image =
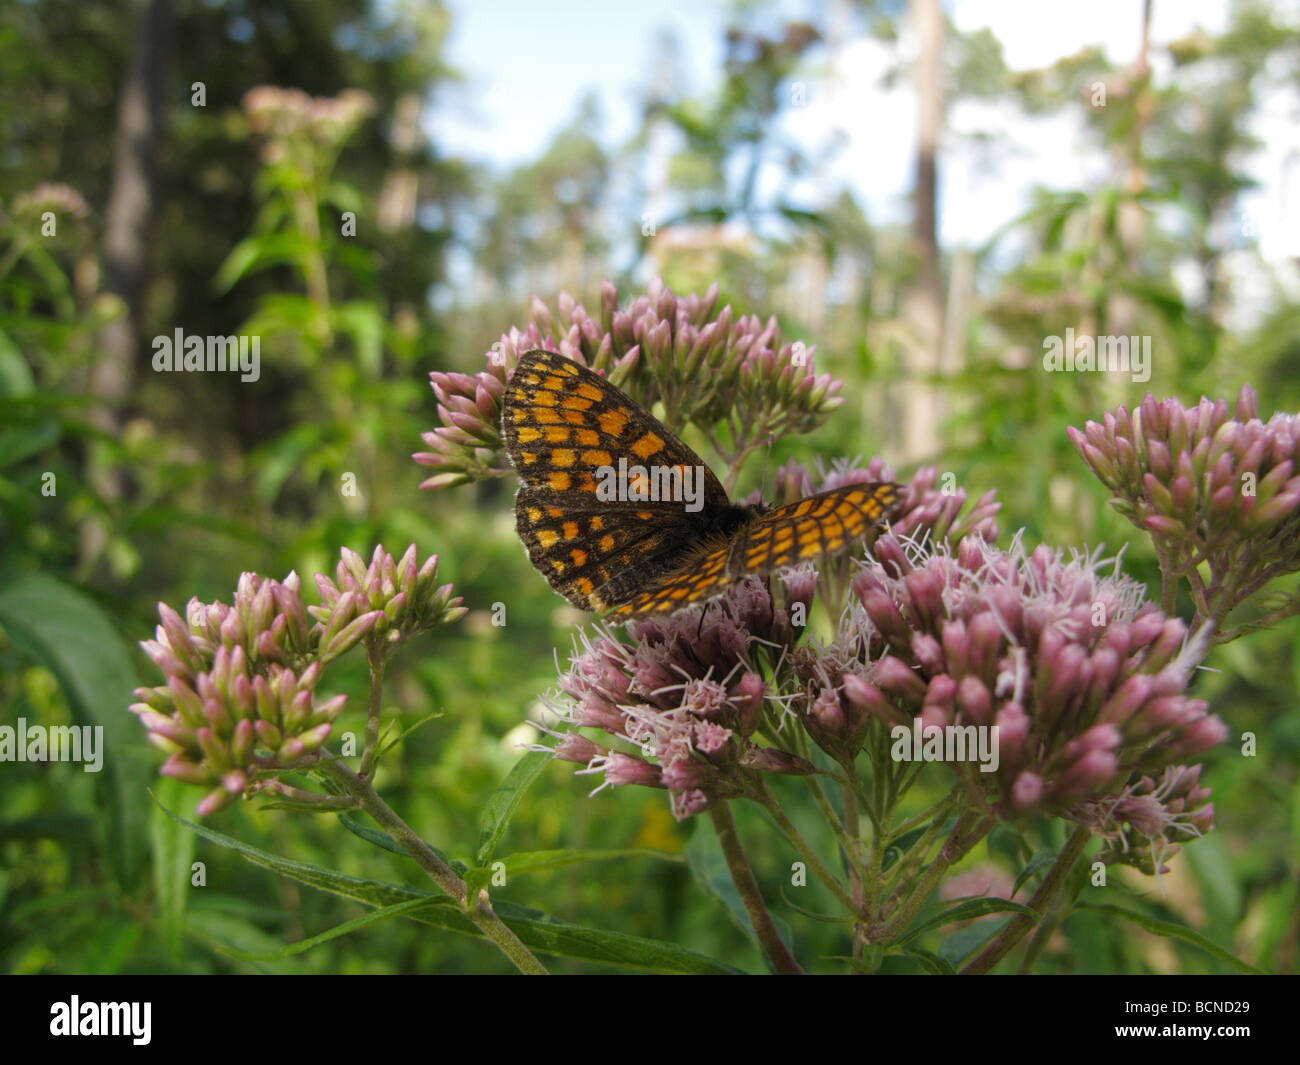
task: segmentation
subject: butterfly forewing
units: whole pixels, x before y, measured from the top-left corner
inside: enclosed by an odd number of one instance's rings
[[[724,489],[699,456],[640,405],[596,373],[556,353],[536,350],[523,354],[504,392],[502,426],[506,449],[522,483],[516,498],[516,527],[534,565],[561,594],[583,609],[603,609],[606,604],[598,592],[613,582],[617,603],[623,586],[638,587],[664,570],[664,559],[676,560],[697,541],[699,528],[730,509]],[[690,469],[700,509],[688,512],[684,499],[600,499],[596,490],[603,470],[617,470],[621,458],[629,469],[659,467],[682,476]]]

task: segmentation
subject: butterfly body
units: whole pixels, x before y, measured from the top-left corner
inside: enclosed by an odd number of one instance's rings
[[[532,563],[561,595],[582,609],[608,611],[618,621],[679,610],[717,595],[735,581],[843,550],[880,523],[898,497],[899,486],[886,482],[849,485],[781,507],[733,504],[715,475],[690,448],[639,404],[594,372],[556,353],[536,349],[523,354],[504,391],[502,433],[510,459],[522,481],[515,500],[517,530]],[[696,489],[698,498],[651,498],[646,486],[656,473],[661,483]],[[630,462],[643,471],[614,496],[607,489],[612,469],[625,470]]]

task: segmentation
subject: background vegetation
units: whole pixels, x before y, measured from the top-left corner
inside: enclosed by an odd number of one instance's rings
[[[1243,380],[1260,389],[1262,415],[1300,409],[1300,293],[1293,261],[1275,270],[1257,256],[1262,221],[1241,214],[1259,108],[1300,88],[1300,26],[1265,3],[1232,3],[1227,32],[1145,42],[1125,65],[1091,47],[1043,69],[1011,69],[991,32],[959,33],[932,1],[838,4],[795,22],[763,4],[734,8],[716,88],[688,96],[668,72],[644,93],[642,126],[627,144],[601,141],[592,97],[537,158],[504,174],[447,154],[423,130],[459,76],[444,60],[453,13],[437,3],[46,0],[0,7],[0,723],[102,724],[108,760],[97,776],[71,764],[0,763],[0,962],[8,972],[502,972],[509,964],[482,943],[392,919],[278,962],[242,962],[221,950],[267,951],[360,915],[362,908],[300,887],[193,836],[160,813],[146,790],[187,815],[199,794],[163,781],[128,706],[130,689],[157,676],[136,646],[156,625],[156,602],[228,599],[239,574],[331,571],[340,546],[434,552],[471,613],[406,648],[389,669],[388,708],[404,727],[432,715],[383,762],[377,788],[419,833],[454,856],[473,853],[479,809],[515,761],[580,618],[530,568],[513,530],[512,480],[420,493],[419,434],[438,423],[428,370],[478,371],[493,340],[565,289],[592,309],[607,277],[626,299],[657,274],[682,295],[716,282],[737,313],[778,314],[784,334],[817,345],[818,369],[845,379],[846,405],[814,436],[782,441],[769,460],[882,454],[903,472],[933,462],[975,496],[996,487],[1003,540],[1022,526],[1028,543],[1130,546],[1124,568],[1159,588],[1147,543],[1113,511],[1068,442],[1064,428],[1154,394],[1234,398]],[[1233,729],[1258,735],[1258,756],[1242,757],[1235,738],[1207,758],[1217,829],[1183,850],[1162,879],[1132,878],[1148,914],[1181,920],[1261,969],[1300,968],[1300,624],[1295,620],[1216,651],[1197,691]],[[920,104],[911,220],[882,226],[779,131],[803,88],[864,35],[892,49]],[[943,248],[936,236],[936,185],[954,107],[981,100],[1023,115],[1074,115],[1084,151],[1106,160],[1103,178],[1041,195],[984,248]],[[639,859],[590,864],[513,880],[497,895],[572,920],[669,941],[757,971],[761,957],[689,863]],[[685,856],[698,826],[673,821],[663,794],[628,787],[587,799],[584,779],[550,765],[508,829],[512,849],[651,847]],[[365,845],[330,816],[296,815],[243,803],[218,815],[216,828],[271,852],[381,880],[414,881],[408,861]],[[1210,955],[1085,912],[1065,921],[1039,963],[1046,972],[1218,972]],[[1041,372],[1042,339],[1065,331],[1153,337],[1153,379]],[[262,380],[151,371],[151,339],[180,327],[188,334],[262,336]],[[351,118],[281,136],[261,126],[248,91],[269,84],[313,96],[355,103]],[[361,731],[364,663],[355,659],[339,728]],[[836,931],[787,911],[821,956],[841,954]],[[759,876],[786,878],[791,855],[755,847]],[[1240,277],[1254,279],[1254,318],[1238,314]],[[206,888],[181,888],[195,859],[206,863]],[[1000,862],[1011,846],[994,835],[981,859]],[[507,626],[491,624],[492,604],[507,604]],[[595,966],[556,960],[557,972]]]

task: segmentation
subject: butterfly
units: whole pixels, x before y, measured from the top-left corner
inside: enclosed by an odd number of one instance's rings
[[[739,580],[847,550],[883,522],[900,497],[901,486],[891,482],[855,483],[778,507],[732,504],[718,479],[696,453],[642,406],[595,372],[557,353],[536,349],[523,353],[504,391],[501,435],[521,483],[515,498],[516,527],[531,562],[560,594],[580,609],[605,612],[617,623],[676,611],[712,598]]]

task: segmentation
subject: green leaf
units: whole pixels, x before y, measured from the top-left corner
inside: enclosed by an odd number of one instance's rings
[[[355,820],[351,814],[339,813],[339,819],[347,829],[360,838],[392,853],[409,859],[411,856],[388,834],[364,825]],[[459,875],[463,875],[469,867],[463,862],[449,857],[438,848],[425,841],[426,846]]]
[[[277,949],[260,952],[243,951],[227,946],[219,948],[225,953],[245,961],[278,961],[306,951],[312,947],[382,920],[435,905],[445,905],[444,900],[416,898],[390,906],[376,909],[358,918],[345,922],[317,935]]]
[[[895,945],[906,944],[930,929],[958,921],[972,919],[995,913],[1017,913],[1028,917],[1037,922],[1041,915],[1030,907],[1001,898],[986,897],[957,900],[954,904],[945,906],[927,916],[923,912],[915,923],[897,940]]]
[[[103,771],[96,773],[110,861],[122,886],[132,888],[140,871],[146,834],[147,782],[151,773],[151,758],[139,725],[127,709],[139,679],[109,619],[92,600],[73,587],[40,573],[22,576],[0,590],[0,625],[17,647],[50,670],[64,689],[75,724],[102,728]]]
[[[300,234],[293,232],[255,234],[238,242],[220,266],[214,280],[214,290],[219,294],[225,293],[239,280],[255,272],[279,265],[299,262],[312,253],[312,245]]]
[[[195,850],[195,836],[180,824],[167,816],[160,805],[156,804],[151,812],[151,834],[155,896],[164,942],[174,960],[178,958],[184,929],[184,914]],[[179,805],[189,789],[177,780],[163,778],[156,784],[156,794],[171,805]]]
[[[44,451],[59,441],[63,431],[55,419],[46,419],[26,425],[18,425],[0,430],[0,468],[7,468]]]
[[[368,377],[377,377],[382,369],[383,336],[385,321],[377,305],[362,300],[336,305],[333,309],[334,319],[340,329],[351,336],[356,346],[356,362]]]
[[[530,852],[520,852],[499,860],[504,863],[507,876],[547,871],[581,863],[636,858],[650,858],[680,863],[686,860],[684,856],[647,848],[623,848],[598,850],[565,849]],[[492,871],[492,865],[486,865],[470,872]]]
[[[742,971],[674,944],[566,923],[536,910],[501,901],[492,904],[498,915],[525,945],[536,952],[557,955],[650,972],[696,974],[734,974]],[[207,827],[187,821],[165,811],[201,837],[234,850],[250,862],[322,890],[372,906],[383,908],[412,900],[425,900],[430,908],[416,908],[406,917],[430,926],[480,938],[482,934],[451,899],[399,885],[353,877],[269,854]]]
[[[276,937],[258,926],[246,917],[217,911],[207,907],[201,908],[196,905],[186,912],[184,921],[186,937],[219,955],[240,959],[241,953],[251,957],[272,952],[282,945]],[[298,974],[305,971],[302,963],[291,959],[282,959],[273,963],[253,961],[249,963],[256,972],[275,974]]]
[[[1184,925],[1148,916],[1114,904],[1082,902],[1078,904],[1078,909],[1086,909],[1112,914],[1129,920],[1151,933],[1166,938],[1178,939],[1197,947],[1214,957],[1231,965],[1244,972],[1265,975],[1265,970],[1259,969],[1242,960],[1198,932]]]
[[[956,975],[956,970],[946,959],[934,953],[917,948],[912,948],[901,952],[902,956],[911,958],[929,973],[933,975]]]
[[[887,871],[899,860],[932,828],[933,821],[916,827],[889,841],[882,855],[882,871]],[[951,825],[955,825],[956,819],[953,815],[947,819],[952,823],[945,830],[950,829]]]
[[[476,865],[483,866],[488,864],[514,813],[528,789],[554,757],[548,751],[529,751],[516,762],[503,782],[494,792],[481,812],[479,820],[480,835],[475,858]]]
[[[1048,849],[1037,852],[1019,873],[1013,885],[1012,896],[1018,893],[1023,885],[1038,871],[1049,866],[1055,861],[1056,855],[1055,851]]]

